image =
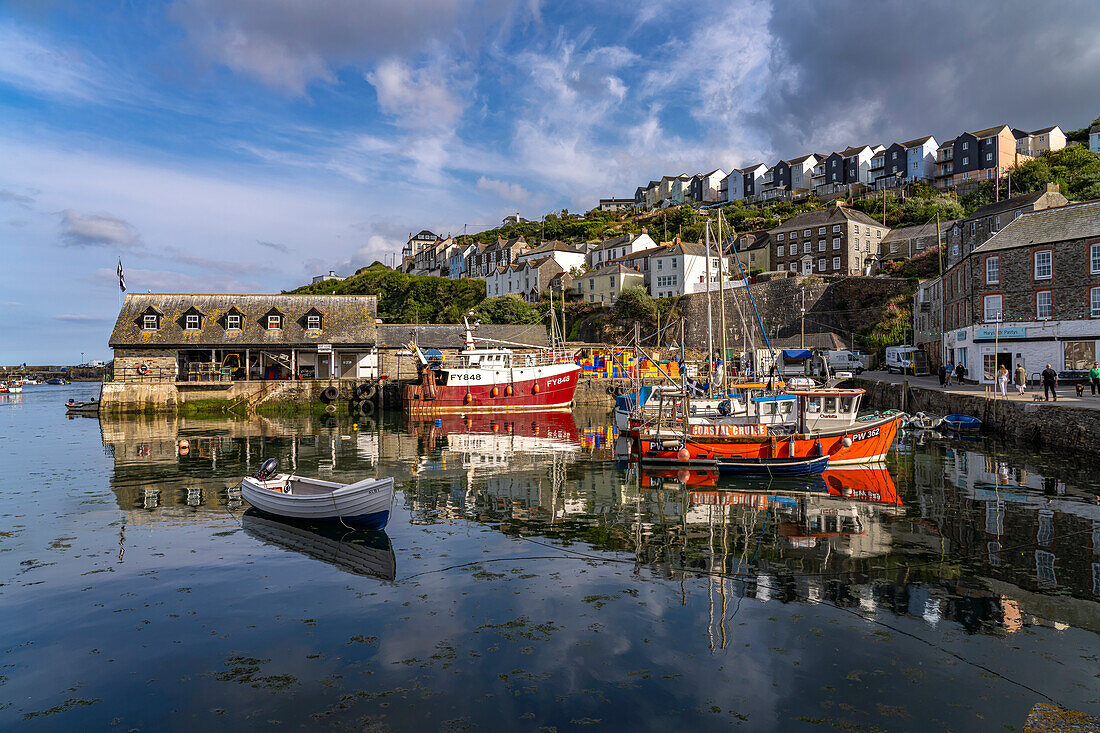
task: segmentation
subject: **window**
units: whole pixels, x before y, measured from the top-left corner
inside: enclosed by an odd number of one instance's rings
[[[838,233],[842,230],[841,229],[840,225],[833,225],[832,230],[833,233]]]
[[[656,269],[661,270],[663,266],[663,261],[658,259],[657,261],[657,265]],[[782,251],[782,247],[780,247],[780,254]]]
[[[1040,319],[1049,319],[1052,314],[1052,293],[1049,291],[1041,291],[1036,294],[1036,317]]]
[[[895,150],[893,153],[892,151],[891,158],[892,160],[896,160],[897,158],[897,153]]]
[[[841,257],[832,257],[832,269],[839,270],[841,266]]]
[[[1034,253],[1034,279],[1050,279],[1052,276],[1052,254],[1051,250],[1045,250]]]
[[[820,258],[818,261],[818,269],[821,273],[826,270],[827,262],[825,258]]]
[[[269,315],[267,318],[267,328],[270,330],[277,329],[281,328],[281,315]]]
[[[196,314],[187,314],[185,317],[185,330],[198,330],[200,326],[200,317]]]
[[[307,330],[319,330],[321,327],[321,319],[320,315],[313,314],[307,316]]]
[[[158,327],[158,317],[153,314],[146,314],[143,318],[142,330],[156,330]]]
[[[896,242],[891,242],[890,245],[890,253],[896,253],[898,250],[898,243]]]
[[[615,287],[615,277],[611,275],[610,280],[610,287],[613,288]]]
[[[803,248],[803,252],[806,253],[810,253],[812,250],[812,246],[811,242],[807,241],[804,244]]]
[[[793,256],[797,254],[797,245],[792,243],[789,247],[789,254]]]
[[[1100,273],[1100,243],[1090,245],[1090,273],[1095,274]]]
[[[226,326],[227,330],[240,330],[241,326],[241,317],[239,314],[231,313],[226,316]]]
[[[671,269],[678,269],[678,260],[674,259],[670,261],[671,263],[670,265]]]
[[[841,237],[834,237],[832,241],[832,246],[833,250],[839,250],[841,245]]]
[[[1090,289],[1090,315],[1094,318],[1100,318],[1100,287]]]
[[[826,249],[826,241],[823,239],[817,242],[819,252],[824,252]]]
[[[962,144],[962,150],[968,150],[968,142],[964,141]]]
[[[1064,368],[1068,370],[1083,371],[1088,370],[1096,360],[1095,341],[1066,341],[1064,345]]]
[[[805,229],[803,232],[803,236],[806,237],[810,237],[811,235],[811,229]]]
[[[1002,303],[1002,295],[990,295],[984,297],[984,321],[989,322],[999,321],[1001,317]]]
[[[777,241],[784,241],[784,235],[783,233],[779,233],[778,235],[777,233]]]
[[[987,152],[985,158],[986,161],[992,161],[993,156],[991,152]]]
[[[818,228],[818,235],[822,235],[826,234],[826,227],[823,226]]]
[[[999,256],[991,256],[986,259],[986,284],[995,284],[999,283]]]
[[[962,160],[962,164],[966,166],[969,162],[969,158],[968,156],[964,156]]]
[[[798,263],[794,262],[790,262],[790,271],[793,272],[798,272]]]
[[[984,380],[991,381],[995,380],[998,368],[996,360],[996,354],[983,354],[982,358],[983,363]]]

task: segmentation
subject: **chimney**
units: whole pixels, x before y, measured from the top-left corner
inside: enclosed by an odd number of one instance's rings
[[[329,274],[331,277],[335,277],[335,273],[334,270],[330,270],[329,273]]]
[[[1059,184],[1056,182],[1047,182],[1045,190],[1049,193],[1058,193],[1060,190]]]
[[[648,230],[646,226],[643,226],[641,230],[641,234],[646,235],[644,234],[648,234]]]

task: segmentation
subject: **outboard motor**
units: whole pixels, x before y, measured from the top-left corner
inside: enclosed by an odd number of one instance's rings
[[[270,458],[263,462],[257,473],[253,476],[260,481],[266,481],[275,475],[278,469],[278,461],[274,458]]]
[[[726,399],[728,400],[723,400],[718,404],[717,408],[719,415],[724,417],[730,415],[732,406],[730,400]]]

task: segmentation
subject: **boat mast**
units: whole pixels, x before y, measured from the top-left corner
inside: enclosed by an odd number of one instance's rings
[[[728,394],[727,378],[728,374],[727,361],[728,354],[727,347],[726,307],[724,297],[725,287],[724,262],[724,243],[722,237],[722,218],[719,211],[717,245],[719,257],[718,261],[719,283],[720,323],[720,337],[722,372],[722,388]]]
[[[706,260],[705,265],[706,289],[707,321],[707,350],[708,372],[708,396],[714,383],[713,362],[713,330],[710,263],[710,223],[708,218],[706,222],[704,231]]]

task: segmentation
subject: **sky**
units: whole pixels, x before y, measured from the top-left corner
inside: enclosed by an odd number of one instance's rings
[[[602,197],[631,197],[635,188],[663,175],[701,172],[934,134],[941,140],[1003,122],[1030,130],[1053,124],[1074,130],[1100,115],[1100,2],[1068,0],[1039,13],[1031,2],[726,0],[722,2],[479,0],[231,0],[112,1],[0,0],[0,363],[69,363],[111,356],[106,342],[118,310],[117,261],[121,258],[130,292],[280,292],[331,269],[343,274],[389,256],[420,228],[443,234],[487,229],[512,212],[534,219],[556,210],[586,211]]]

